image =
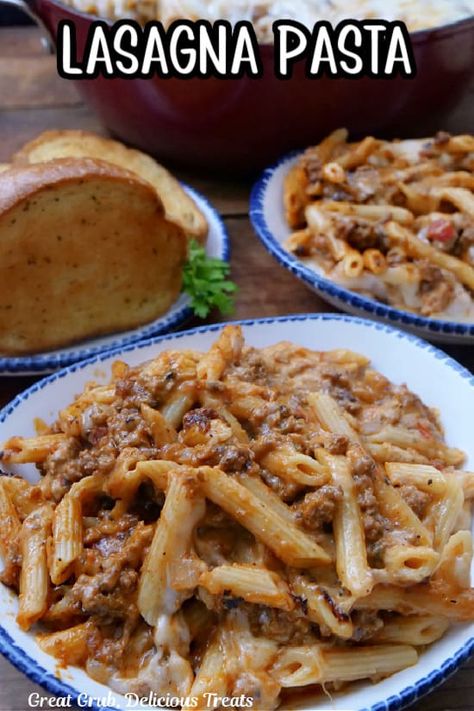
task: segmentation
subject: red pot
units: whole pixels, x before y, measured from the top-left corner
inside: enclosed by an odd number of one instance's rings
[[[347,126],[353,136],[371,133],[386,137],[424,136],[446,127],[446,114],[468,89],[474,74],[474,16],[451,25],[415,33],[411,36],[418,69],[416,78],[408,80],[342,79],[309,79],[304,76],[303,66],[297,65],[291,81],[278,81],[273,74],[273,46],[261,46],[264,75],[262,79],[119,79],[96,79],[77,82],[78,89],[111,132],[123,140],[156,155],[165,161],[230,173],[256,170],[271,163],[286,151],[314,143],[338,126]],[[54,39],[59,20],[67,19],[76,22],[79,54],[83,49],[89,26],[94,17],[76,11],[55,0],[30,0],[27,10],[41,20]],[[25,0],[6,0],[12,4],[26,6]],[[465,130],[472,130],[473,111]]]

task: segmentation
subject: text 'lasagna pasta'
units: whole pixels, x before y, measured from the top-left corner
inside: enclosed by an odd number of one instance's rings
[[[111,26],[106,22],[98,21],[91,23],[82,57],[78,57],[75,23],[63,20],[58,25],[57,52],[58,72],[63,78],[88,79],[101,75],[107,78],[121,77],[130,78],[170,77],[231,78],[246,76],[253,78],[261,77],[263,72],[259,46],[253,25],[246,20],[232,24],[227,20],[217,20],[212,23],[207,20],[176,20],[166,29],[160,22],[149,22],[143,27],[133,20],[122,20]],[[397,21],[344,21],[333,28],[329,22],[317,22],[311,32],[303,23],[289,20],[278,20],[272,25],[275,36],[275,74],[280,79],[290,78],[295,64],[302,63],[308,77],[317,78],[324,75],[335,77],[349,76],[354,77],[366,76],[390,78],[396,76],[411,77],[416,74],[416,68],[408,33],[404,24]]]

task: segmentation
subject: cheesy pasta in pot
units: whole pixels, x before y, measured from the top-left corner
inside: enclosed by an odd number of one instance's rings
[[[474,14],[474,0],[420,0],[414,2],[407,0],[295,0],[94,0],[66,0],[76,9],[112,19],[132,18],[142,22],[154,19],[162,21],[166,25],[177,19],[205,19],[211,21],[226,19],[233,23],[244,20],[251,21],[254,25],[258,38],[265,43],[273,41],[272,23],[280,18],[296,20],[311,28],[318,20],[327,20],[335,24],[347,18],[365,19],[380,18],[405,21],[411,31],[448,24]]]
[[[338,284],[404,310],[434,318],[462,322],[474,322],[474,137],[470,135],[453,136],[441,131],[432,139],[386,141],[368,137],[358,143],[347,143],[347,130],[341,129],[334,132],[318,145],[305,151],[286,175],[283,196],[287,222],[294,231],[285,242],[286,248],[306,265]]]
[[[268,711],[278,706],[283,694],[304,689],[336,691],[359,679],[378,680],[415,664],[423,648],[441,637],[451,624],[474,619],[474,591],[470,586],[471,557],[470,505],[474,492],[474,474],[461,470],[465,454],[445,443],[440,418],[403,385],[393,385],[360,354],[344,350],[317,352],[286,342],[261,349],[245,346],[239,326],[227,326],[207,353],[166,350],[138,368],[117,361],[109,385],[91,384],[35,438],[12,437],[3,446],[0,482],[0,550],[5,564],[0,580],[19,593],[18,624],[35,630],[40,647],[64,664],[82,666],[90,676],[120,692],[180,696],[182,709],[205,708],[208,695],[251,698],[253,709]],[[35,462],[42,477],[33,485],[7,471],[10,466]]]

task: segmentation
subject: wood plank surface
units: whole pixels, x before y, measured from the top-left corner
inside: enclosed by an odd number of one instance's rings
[[[56,75],[55,58],[46,53],[35,28],[0,28],[0,162],[4,162],[25,142],[43,130],[55,128],[78,128],[103,131],[97,119],[87,107],[82,104],[73,86]],[[247,214],[250,183],[215,179],[180,171],[179,177],[194,186],[206,196],[224,216],[232,247],[232,276],[239,285],[235,318],[247,318],[306,312],[334,311],[332,307],[325,303],[274,261],[254,236]],[[474,711],[474,664],[472,660],[435,692],[413,706],[414,711]],[[33,692],[45,693],[0,656],[0,711],[25,711],[28,707],[28,695]],[[4,404],[33,382],[34,378],[0,378],[0,405]],[[473,93],[453,114],[449,126],[454,130],[472,128]],[[443,349],[474,371],[474,349],[460,346],[450,346]]]

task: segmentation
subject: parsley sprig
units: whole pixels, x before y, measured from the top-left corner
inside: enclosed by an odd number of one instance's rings
[[[227,278],[230,271],[230,265],[221,259],[208,257],[203,246],[195,240],[191,240],[188,247],[188,258],[183,269],[183,291],[191,297],[191,305],[196,315],[201,318],[205,318],[213,308],[217,308],[224,315],[232,312],[234,308],[234,300],[231,295],[236,292],[237,288],[236,284]]]

